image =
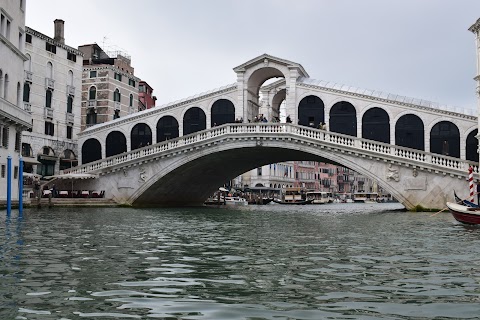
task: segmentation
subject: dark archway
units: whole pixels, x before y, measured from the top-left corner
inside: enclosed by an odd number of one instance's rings
[[[163,116],[157,123],[156,129],[157,135],[157,143],[163,141],[168,140],[179,137],[179,127],[178,122],[175,117],[171,116]]]
[[[83,143],[82,148],[82,164],[84,164],[96,161],[101,159],[102,157],[101,146],[100,142],[96,139],[92,138],[90,138]]]
[[[152,144],[152,133],[150,128],[147,124],[143,123],[137,123],[133,128],[131,132],[131,150],[134,150]]]
[[[357,136],[357,123],[356,110],[354,106],[348,102],[342,101],[337,103],[331,108],[330,113],[330,120],[328,125],[330,131],[344,134],[352,136]]]
[[[106,142],[106,157],[108,157],[116,155],[127,151],[127,145],[126,138],[124,134],[118,131],[112,131],[107,135]]]
[[[459,130],[456,125],[451,122],[447,121],[442,121],[433,126],[430,133],[430,152],[449,156],[459,158],[460,156],[460,137]]]
[[[395,128],[395,143],[397,146],[401,146],[415,149],[425,151],[425,133],[424,124],[422,120],[418,116],[411,114],[407,114],[400,117],[396,123]]]
[[[476,137],[478,133],[478,129],[474,129],[467,137],[466,144],[466,160],[474,161],[477,162],[479,161],[478,146],[478,141]]]
[[[233,104],[230,100],[224,99],[219,99],[212,105],[211,112],[211,127],[221,125],[227,123],[235,123],[235,108]]]
[[[365,112],[362,118],[362,138],[378,141],[379,142],[390,143],[390,126],[389,117],[386,111],[378,107],[374,107]]]
[[[183,135],[187,135],[192,133],[206,129],[206,116],[203,110],[197,107],[191,107],[185,114],[183,120]]]
[[[325,122],[324,111],[324,103],[320,98],[316,96],[311,95],[302,99],[299,104],[298,109],[298,120],[299,118],[298,124],[300,125],[313,127],[318,129],[319,124]]]

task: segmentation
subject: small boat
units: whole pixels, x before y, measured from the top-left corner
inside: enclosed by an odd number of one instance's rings
[[[456,203],[458,204],[462,204],[468,207],[473,207],[480,208],[480,205],[479,205],[467,200],[463,200],[459,197],[457,195],[455,191],[454,190],[454,195]]]
[[[359,203],[377,203],[378,201],[378,193],[374,192],[356,192],[358,193],[354,193],[353,198],[354,202]]]
[[[319,204],[332,203],[333,201],[333,195],[331,192],[321,191],[308,191],[306,194],[306,199],[311,199],[313,204]]]
[[[300,205],[311,204],[313,200],[312,199],[306,200],[288,201],[283,201],[279,199],[273,199],[273,202],[280,204],[295,205]]]
[[[225,198],[225,205],[248,205],[248,201],[244,198],[235,196],[228,196],[226,197]]]
[[[457,221],[467,224],[480,224],[480,207],[470,207],[460,204],[448,202],[446,204],[449,210]]]

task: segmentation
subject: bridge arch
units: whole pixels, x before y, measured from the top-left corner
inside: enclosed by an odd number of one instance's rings
[[[438,154],[450,156],[460,158],[460,132],[456,124],[450,121],[445,120],[441,120],[433,124],[431,128],[429,133],[430,137],[430,152]]]
[[[212,127],[221,125],[227,123],[235,123],[235,106],[233,102],[227,98],[223,97],[215,100],[211,105],[209,109],[210,109],[210,118],[211,122],[210,126]]]
[[[100,141],[95,138],[89,138],[83,143],[81,151],[82,155],[82,164],[84,164],[96,161],[102,159],[102,150]]]
[[[353,104],[349,102],[342,100],[343,101],[336,102],[330,109],[329,113],[330,117],[328,125],[330,131],[344,134],[357,137],[357,111]]]
[[[275,116],[279,121],[280,119],[282,104],[286,99],[286,88],[282,88],[277,92],[274,95],[272,99],[271,106],[271,115],[270,115],[272,119],[268,119],[270,122]]]
[[[376,107],[372,107],[366,110],[365,110],[362,116],[362,138],[368,139],[372,140],[386,143],[390,143],[390,118],[387,112],[382,108]]]
[[[318,127],[320,123],[325,123],[325,105],[322,99],[316,95],[310,94],[301,99],[298,105],[298,124],[315,128],[319,128]]]
[[[418,116],[411,113],[401,115],[396,121],[395,124],[395,143],[396,145],[415,149],[425,151],[425,132],[423,120]]]
[[[106,136],[105,149],[106,157],[108,157],[116,155],[125,152],[127,152],[127,141],[125,135],[121,132],[116,130],[108,133],[107,138]]]
[[[478,129],[472,129],[468,134],[465,142],[466,156],[466,160],[474,161],[477,162],[479,161],[478,144],[479,143],[477,138],[476,137],[478,134]]]
[[[183,117],[183,135],[187,135],[192,133],[206,129],[206,114],[203,109],[199,107],[194,106],[189,108],[184,112]]]
[[[137,123],[131,130],[130,136],[131,136],[130,142],[131,146],[131,150],[134,150],[152,144],[152,131],[150,127],[147,123]]]
[[[168,140],[179,137],[179,125],[177,120],[174,116],[170,115],[165,115],[158,120],[156,126],[156,141],[157,143],[163,141]]]

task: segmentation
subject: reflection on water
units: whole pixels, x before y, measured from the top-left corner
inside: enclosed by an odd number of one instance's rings
[[[457,224],[448,212],[431,217],[426,213],[411,213],[399,211],[399,204],[346,204],[287,206],[273,204],[265,206],[248,206],[236,209],[216,208],[159,209],[101,208],[26,210],[23,220],[13,217],[1,224],[0,231],[3,236],[0,248],[0,319],[121,319],[125,318],[198,319],[477,319],[480,312],[480,270],[480,229]]]

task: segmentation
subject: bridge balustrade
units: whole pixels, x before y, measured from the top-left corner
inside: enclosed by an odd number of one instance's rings
[[[111,167],[120,164],[142,159],[144,157],[150,156],[181,147],[227,135],[257,134],[282,133],[301,137],[316,141],[322,141],[324,144],[339,147],[344,147],[356,152],[371,156],[376,153],[387,155],[394,158],[398,158],[398,161],[404,161],[415,162],[411,165],[419,165],[421,164],[438,166],[443,168],[459,170],[467,172],[469,165],[473,166],[475,173],[478,173],[478,163],[467,161],[447,156],[429,153],[422,151],[375,141],[323,130],[290,124],[254,123],[242,124],[244,123],[231,123],[223,125],[152,145],[93,162],[74,168],[64,170],[64,173],[87,173]]]

